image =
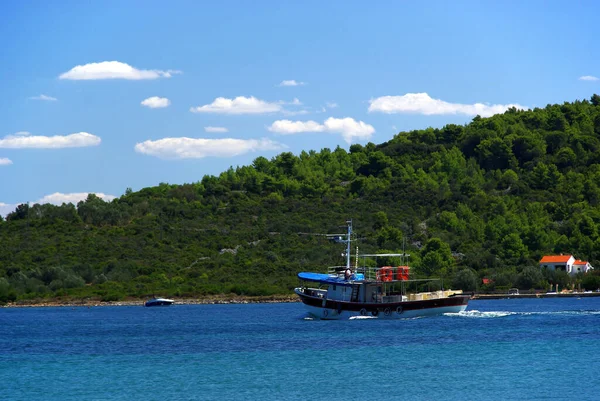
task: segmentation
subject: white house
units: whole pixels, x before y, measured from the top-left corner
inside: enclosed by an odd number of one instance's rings
[[[573,263],[572,270],[572,274],[576,274],[581,272],[586,273],[590,270],[594,269],[588,261],[577,260]]]
[[[546,255],[548,256],[543,256],[539,263],[541,268],[556,271],[564,271],[571,275],[575,275],[578,273],[586,273],[594,268],[586,261],[578,260],[577,261],[573,255]]]

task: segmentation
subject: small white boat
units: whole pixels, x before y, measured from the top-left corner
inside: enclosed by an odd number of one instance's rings
[[[145,302],[144,306],[146,307],[161,306],[168,306],[173,304],[174,300],[163,298],[158,298],[154,298],[149,300]]]
[[[348,231],[344,240],[342,235],[336,234],[335,241],[346,244],[346,266],[330,267],[328,273],[301,272],[297,276],[303,284],[294,290],[304,304],[310,315],[320,319],[347,319],[357,317],[388,318],[410,318],[462,312],[467,308],[470,296],[458,291],[444,290],[441,281],[436,279],[416,280],[409,279],[409,266],[392,267],[388,266],[375,268],[358,266],[358,257],[403,256],[405,254],[376,254],[356,255],[357,263],[353,270],[350,259],[350,245],[352,233],[352,222],[348,221]],[[433,291],[426,290],[431,286],[437,289]]]

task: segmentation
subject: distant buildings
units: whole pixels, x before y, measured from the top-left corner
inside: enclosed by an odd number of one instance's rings
[[[579,273],[586,273],[594,268],[586,261],[578,260],[572,255],[549,255],[547,256],[543,256],[539,263],[541,268],[556,271],[564,271],[573,276]]]

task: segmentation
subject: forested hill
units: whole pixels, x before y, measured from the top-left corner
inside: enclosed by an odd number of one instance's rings
[[[163,184],[135,192],[130,191],[108,203],[93,195],[78,204],[20,206],[0,222],[0,302],[56,296],[117,300],[127,296],[145,297],[153,293],[169,296],[199,296],[226,293],[249,295],[287,294],[297,282],[296,273],[304,270],[323,271],[326,266],[342,264],[342,246],[316,234],[344,232],[339,226],[352,217],[360,252],[402,251],[404,242],[414,276],[442,276],[464,289],[490,290],[515,286],[524,289],[573,284],[596,290],[600,285],[600,275],[570,278],[565,275],[541,275],[537,263],[543,254],[572,254],[600,268],[600,95],[587,100],[524,111],[514,109],[489,118],[475,117],[471,123],[399,133],[386,144],[351,145],[348,151],[342,149],[283,153],[270,160],[259,156],[251,166],[232,168],[217,176],[203,176],[198,182],[182,185]],[[483,288],[480,284],[484,277],[494,281]],[[381,264],[396,264],[397,260],[381,260]]]

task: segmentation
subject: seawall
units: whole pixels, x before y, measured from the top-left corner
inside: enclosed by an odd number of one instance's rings
[[[578,298],[589,297],[600,297],[600,292],[575,292],[571,293],[546,293],[524,294],[517,294],[519,295],[511,294],[474,294],[472,299],[482,300],[501,299],[506,299],[541,298],[569,298],[574,297]]]

